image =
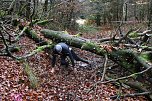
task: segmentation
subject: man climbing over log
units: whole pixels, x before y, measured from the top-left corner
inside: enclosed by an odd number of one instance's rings
[[[81,61],[85,63],[90,64],[91,62],[87,60],[83,59],[76,55],[76,53],[71,49],[73,48],[70,48],[67,44],[63,43],[59,43],[54,46],[52,56],[53,54],[52,63],[52,67],[54,67],[56,62],[56,59],[57,55],[60,55],[61,61],[61,65],[65,66],[66,67],[70,66],[69,65],[69,61],[67,60],[67,56],[70,58],[72,65],[73,68],[75,65],[74,60],[79,61]]]

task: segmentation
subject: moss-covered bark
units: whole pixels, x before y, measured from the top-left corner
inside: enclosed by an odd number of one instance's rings
[[[85,50],[89,51],[98,55],[105,56],[103,55],[108,54],[108,58],[109,58],[120,65],[128,69],[132,72],[135,73],[133,72],[138,72],[142,66],[146,68],[148,68],[149,67],[143,59],[138,56],[138,55],[140,55],[135,52],[130,50],[116,49],[112,49],[112,51],[108,51],[104,48],[102,46],[90,41],[90,40],[80,37],[73,37],[73,35],[70,35],[64,32],[60,31],[54,31],[46,29],[42,29],[41,32],[44,36],[44,37],[54,40],[52,41],[60,42],[64,42],[72,46],[83,49],[84,50]]]
[[[45,41],[41,38],[39,37],[38,37],[37,33],[33,30],[32,30],[29,28],[28,27],[25,31],[26,35],[30,38],[32,39],[37,43],[39,44],[37,45],[45,45],[49,43]]]
[[[30,82],[30,87],[34,89],[36,89],[37,88],[39,83],[38,84],[38,79],[35,75],[30,67],[27,62],[24,62],[24,66],[23,64],[24,68],[24,71],[28,77],[28,78]]]

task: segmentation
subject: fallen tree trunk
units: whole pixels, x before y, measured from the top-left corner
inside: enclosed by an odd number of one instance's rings
[[[79,37],[75,37],[72,35],[67,34],[66,32],[60,31],[54,31],[46,29],[42,29],[41,32],[45,38],[48,38],[54,41],[55,42],[64,42],[72,46],[83,49],[84,50],[89,51],[98,55],[105,56],[103,55],[107,54],[108,58],[112,60],[125,68],[126,68],[132,72],[133,73],[138,72],[139,69],[136,66],[148,68],[152,66],[148,64],[147,64],[141,57],[137,55],[137,53],[132,51],[119,49],[115,49],[114,47],[110,47],[111,49],[111,51],[110,51],[103,45],[94,43],[87,39]],[[40,42],[44,43],[39,45],[50,44],[46,41],[44,41],[40,38],[39,38],[34,30],[27,29],[25,32],[26,32],[26,35],[33,39],[36,43],[42,43]],[[131,62],[130,60],[131,58]],[[138,76],[137,74],[136,76]]]
[[[39,37],[35,31],[30,29],[31,28],[27,28],[25,31],[26,35],[30,38],[34,40],[38,45],[42,46],[43,45],[47,45],[49,43],[43,40],[43,39]]]
[[[131,72],[132,73],[134,73],[142,71],[141,68],[144,67],[145,69],[150,68],[152,68],[152,65],[147,63],[137,52],[130,50],[121,49],[117,49],[111,46],[109,47],[110,46],[105,47],[104,45],[94,43],[87,39],[79,37],[73,37],[73,35],[70,35],[64,32],[60,31],[54,31],[46,29],[44,29],[40,31],[44,36],[46,38],[52,39],[53,41],[58,42],[64,42],[74,47],[80,48],[84,50],[89,51],[98,55],[99,55],[103,56],[107,54],[108,58],[112,60],[121,66],[125,68]],[[152,76],[152,69],[149,69],[149,71],[147,73],[150,79]],[[137,79],[135,78],[142,75],[134,75],[133,78]]]
[[[98,55],[104,56],[106,53],[108,56],[108,58],[112,60],[125,68],[126,68],[132,72],[134,73],[135,72],[139,72],[141,66],[142,67],[149,68],[147,67],[152,66],[147,64],[146,61],[143,60],[138,53],[130,50],[118,49],[115,48],[111,46],[106,46],[101,44],[97,44],[87,39],[79,37],[73,37],[73,35],[70,35],[62,31],[54,31],[46,29],[42,29],[41,32],[44,36],[45,37],[51,39],[56,42],[64,42],[72,46],[83,49],[84,50],[89,51]],[[152,75],[151,76],[152,78]]]

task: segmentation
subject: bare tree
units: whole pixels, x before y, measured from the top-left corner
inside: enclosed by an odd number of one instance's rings
[[[148,29],[151,29],[152,17],[152,0],[148,0],[148,18],[147,16],[148,20]]]
[[[31,8],[31,0],[26,0],[27,4],[26,9],[26,18],[30,19],[31,10],[30,6]]]

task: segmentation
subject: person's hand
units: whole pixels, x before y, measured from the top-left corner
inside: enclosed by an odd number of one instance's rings
[[[54,73],[55,71],[55,69],[53,67],[51,70],[51,73]]]
[[[74,74],[77,74],[77,68],[74,68],[73,70]]]

